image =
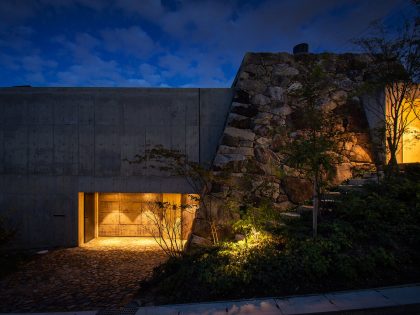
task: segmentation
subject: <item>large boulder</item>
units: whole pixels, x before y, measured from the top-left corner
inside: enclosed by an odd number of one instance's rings
[[[311,198],[313,193],[313,189],[312,184],[309,180],[290,176],[287,176],[282,179],[282,186],[290,201],[297,204],[301,203]]]
[[[335,185],[340,184],[346,180],[352,177],[352,173],[351,169],[352,167],[351,163],[343,163],[336,166],[336,175],[333,181],[333,185],[334,183]]]
[[[257,106],[249,104],[234,102],[232,104],[231,113],[233,113],[248,117],[253,117],[257,115],[258,114],[258,110]]]
[[[354,162],[372,163],[372,159],[370,155],[367,150],[360,145],[357,144],[352,147],[352,151],[350,153],[350,160]]]
[[[241,115],[233,113],[230,113],[228,117],[228,125],[232,127],[243,129],[249,129],[251,126],[251,119],[248,117]]]
[[[255,138],[255,133],[248,129],[242,129],[231,127],[226,127],[224,133],[227,136],[234,137],[232,138],[237,138],[241,140],[253,141]]]

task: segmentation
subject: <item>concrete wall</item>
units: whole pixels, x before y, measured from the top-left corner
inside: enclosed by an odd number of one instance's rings
[[[183,179],[166,177],[157,171],[145,171],[139,164],[130,164],[124,159],[133,159],[136,154],[142,154],[147,146],[160,145],[186,153],[191,160],[198,161],[204,165],[210,164],[215,154],[231,102],[232,94],[231,89],[160,89],[138,88],[1,88],[0,93],[0,216],[6,217],[18,231],[15,245],[26,248],[77,245],[77,212],[78,192],[162,192],[185,193],[192,192]]]

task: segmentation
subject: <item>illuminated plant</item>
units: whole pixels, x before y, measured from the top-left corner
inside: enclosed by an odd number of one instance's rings
[[[149,232],[158,244],[167,255],[172,257],[179,256],[183,253],[186,242],[182,238],[183,229],[184,227],[182,222],[183,212],[188,211],[195,213],[193,207],[195,206],[188,204],[179,204],[167,202],[155,201],[157,202],[149,202],[148,207],[147,216],[154,224],[153,228],[149,230]]]
[[[213,244],[217,244],[219,240],[217,223],[210,210],[212,201],[211,194],[211,186],[213,182],[220,181],[222,177],[215,175],[212,171],[193,161],[188,160],[187,156],[176,150],[171,150],[159,145],[146,150],[144,155],[136,155],[134,161],[128,162],[142,164],[144,169],[150,168],[156,169],[171,176],[183,178],[186,180],[191,190],[190,198],[198,204],[200,209],[200,216],[199,220],[203,220],[210,230]],[[177,226],[168,227],[169,222],[174,222],[169,219],[171,211],[166,211],[169,205],[163,204],[157,204],[153,207],[161,210],[153,212],[156,214],[160,212],[161,222],[157,220],[159,216],[155,215],[155,222],[158,223],[160,236],[168,235],[170,230],[171,235],[176,235]],[[181,204],[179,210],[185,211],[189,208],[189,204]],[[178,246],[175,242],[174,245]]]

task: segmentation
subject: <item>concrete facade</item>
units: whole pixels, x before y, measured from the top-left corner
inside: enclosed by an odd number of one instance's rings
[[[0,88],[0,214],[18,230],[14,247],[34,248],[77,245],[78,209],[78,192],[127,192],[190,193],[190,189],[183,179],[164,176],[155,170],[144,170],[140,165],[127,163],[126,159],[131,160],[138,154],[142,154],[148,146],[160,145],[183,152],[191,159],[205,165],[211,164],[224,128],[232,97],[232,89],[169,89],[147,88]]]

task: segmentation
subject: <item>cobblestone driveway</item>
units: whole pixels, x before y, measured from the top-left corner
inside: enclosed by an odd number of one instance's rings
[[[114,238],[110,237],[95,239],[82,247],[56,250],[40,256],[26,264],[21,270],[4,278],[0,283],[0,312],[68,311],[75,310],[93,310],[103,308],[115,308],[123,306],[128,303],[139,288],[139,281],[151,275],[153,268],[165,261],[166,257],[151,238]]]

